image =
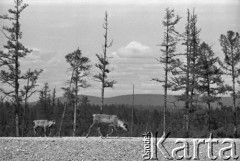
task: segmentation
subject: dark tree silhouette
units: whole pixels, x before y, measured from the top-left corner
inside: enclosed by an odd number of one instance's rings
[[[2,66],[6,67],[5,69],[1,70],[0,74],[0,78],[1,82],[11,87],[12,89],[13,90],[9,90],[1,88],[0,89],[7,96],[12,98],[12,103],[14,104],[15,108],[15,114],[16,136],[19,136],[19,116],[21,103],[22,99],[19,93],[20,85],[18,80],[23,79],[21,75],[19,58],[20,59],[25,57],[27,53],[29,53],[32,51],[23,46],[23,44],[19,41],[22,37],[22,33],[20,30],[20,15],[24,9],[28,6],[27,4],[23,4],[23,0],[15,0],[14,3],[14,9],[9,9],[8,11],[11,16],[7,15],[0,15],[0,18],[12,22],[12,26],[11,27],[3,26],[3,33],[7,40],[7,44],[3,47],[5,48],[7,52],[0,51],[0,66]]]
[[[240,38],[239,34],[232,31],[228,31],[226,36],[222,34],[220,37],[220,44],[222,47],[222,51],[223,51],[225,56],[224,61],[225,62],[219,61],[219,63],[224,70],[226,75],[230,75],[232,79],[232,84],[230,89],[228,90],[232,91],[233,107],[234,122],[233,122],[235,127],[234,128],[234,134],[236,138],[237,136],[237,111],[236,100],[237,96],[236,93],[236,80],[240,75],[240,68],[238,67],[240,60]]]
[[[43,70],[36,71],[38,70],[31,71],[30,69],[29,69],[25,75],[22,77],[27,80],[26,85],[24,85],[23,89],[20,91],[22,96],[24,100],[23,114],[22,123],[22,136],[24,136],[24,132],[26,128],[25,121],[26,123],[26,111],[28,108],[28,99],[36,92],[35,87],[39,86],[37,84],[37,80],[39,76],[42,72]]]
[[[70,70],[72,74],[71,76],[70,83],[72,86],[70,87],[74,88],[72,90],[74,94],[74,111],[73,130],[73,136],[75,136],[76,130],[76,129],[77,109],[79,100],[78,101],[79,88],[87,88],[89,85],[86,80],[85,78],[89,75],[89,73],[91,66],[89,63],[90,62],[89,58],[83,56],[81,52],[82,51],[78,49],[72,53],[69,53],[69,54],[65,56],[66,60],[70,65],[71,66]]]
[[[196,75],[198,78],[198,84],[197,89],[199,93],[201,96],[202,101],[207,104],[208,110],[208,128],[209,134],[211,131],[211,123],[210,125],[211,119],[211,110],[212,112],[211,103],[212,103],[219,100],[221,98],[217,95],[225,93],[224,81],[223,81],[222,77],[223,71],[217,66],[218,58],[217,58],[209,45],[203,42],[200,46],[199,51],[200,56],[197,60],[196,67],[197,70]]]
[[[181,36],[183,40],[183,45],[187,46],[186,47],[186,52],[182,54],[178,54],[185,56],[186,62],[178,60],[180,59],[175,59],[175,61],[172,66],[173,70],[172,69],[172,73],[174,76],[172,79],[172,90],[177,91],[181,90],[185,90],[184,94],[178,97],[178,99],[185,102],[185,112],[184,116],[185,122],[184,124],[185,134],[187,138],[189,135],[190,121],[190,117],[191,113],[195,110],[194,104],[193,103],[195,102],[194,97],[195,93],[194,92],[197,86],[197,80],[195,76],[196,72],[196,61],[198,57],[199,37],[200,30],[196,28],[197,19],[197,15],[193,12],[191,15],[188,9],[187,16],[187,23],[185,27],[186,31]]]
[[[96,66],[100,71],[101,72],[97,75],[94,75],[95,80],[101,82],[102,86],[101,87],[101,105],[100,109],[101,113],[103,113],[104,99],[104,89],[107,88],[112,88],[116,81],[112,80],[108,80],[107,78],[107,74],[110,73],[109,67],[109,58],[107,55],[107,49],[111,47],[113,42],[112,40],[109,44],[108,39],[108,29],[109,31],[108,24],[108,14],[106,11],[105,14],[103,28],[105,31],[104,38],[103,53],[102,55],[96,54],[96,55],[98,59],[99,63],[96,64]]]
[[[171,68],[168,66],[171,64],[175,61],[173,58],[175,56],[174,52],[175,53],[177,43],[177,41],[178,43],[176,34],[178,34],[175,30],[175,25],[179,22],[180,18],[178,15],[176,16],[175,17],[174,10],[166,9],[166,14],[164,18],[163,23],[162,21],[165,30],[164,33],[164,37],[163,41],[161,45],[164,48],[160,50],[162,52],[164,56],[156,60],[165,65],[164,69],[165,73],[165,79],[153,78],[152,80],[162,83],[164,83],[163,88],[164,86],[164,109],[163,126],[163,130],[166,134],[166,119],[167,99],[167,92],[169,88],[171,85],[168,79]]]

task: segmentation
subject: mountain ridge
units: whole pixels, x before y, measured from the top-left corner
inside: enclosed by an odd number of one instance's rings
[[[164,95],[162,94],[135,94],[134,97],[134,105],[137,106],[159,106],[163,107],[164,105]],[[104,102],[104,104],[109,105],[115,104],[116,105],[133,105],[133,95],[122,95],[118,96],[110,97],[105,97]],[[177,108],[183,108],[185,104],[184,103],[183,101],[178,101],[175,97],[179,95],[168,95],[168,107]],[[101,104],[101,97],[86,95],[80,95],[79,98],[82,98],[83,96],[87,96],[90,102],[89,101],[90,104],[99,105]],[[231,106],[232,104],[232,98],[230,97],[221,97],[221,100],[220,100],[223,104],[227,106]],[[62,97],[58,97],[55,99],[59,99],[62,103],[66,101],[66,98]],[[213,102],[215,103],[212,103],[212,107],[215,108],[219,106],[217,102]],[[239,101],[236,102],[239,103]]]

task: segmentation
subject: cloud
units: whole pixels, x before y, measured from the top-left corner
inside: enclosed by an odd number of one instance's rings
[[[111,57],[110,61],[110,65],[111,73],[109,73],[109,79],[118,81],[113,91],[111,90],[108,91],[110,95],[127,94],[131,93],[133,82],[136,86],[136,92],[143,93],[147,93],[152,89],[157,93],[162,89],[160,85],[153,81],[151,81],[152,78],[161,76],[162,66],[154,59],[159,55],[154,55],[152,48],[139,42],[135,41],[130,41],[127,45],[120,48],[113,52],[109,53],[109,57]]]
[[[133,41],[128,44],[128,45],[117,50],[116,54],[121,58],[151,58],[153,57],[152,50],[149,46],[144,45],[136,41]]]

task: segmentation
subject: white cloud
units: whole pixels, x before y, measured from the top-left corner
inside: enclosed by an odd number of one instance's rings
[[[111,53],[108,55],[113,58],[110,61],[110,68],[113,68],[112,72],[109,75],[109,79],[113,79],[117,81],[114,90],[109,90],[110,95],[127,94],[131,93],[133,82],[136,86],[136,92],[141,93],[145,93],[149,92],[152,88],[155,93],[159,92],[159,88],[161,91],[161,85],[156,86],[156,82],[150,80],[154,77],[158,77],[161,72],[162,67],[154,58],[158,56],[153,54],[153,50],[148,46],[136,41],[130,41],[126,46],[122,47]]]
[[[151,58],[153,57],[152,50],[149,46],[144,45],[136,41],[133,41],[131,42],[126,46],[119,49],[118,50],[116,53],[120,58]]]

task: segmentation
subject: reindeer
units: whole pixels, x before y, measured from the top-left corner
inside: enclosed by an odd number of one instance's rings
[[[116,115],[99,114],[98,114],[93,114],[93,122],[89,129],[87,134],[86,137],[87,139],[91,130],[94,126],[98,126],[98,131],[101,136],[102,137],[103,137],[100,131],[100,125],[102,124],[106,124],[112,128],[112,129],[111,133],[107,134],[107,136],[111,135],[113,132],[115,130],[118,136],[117,127],[119,127],[123,129],[123,130],[128,131],[128,129],[127,124],[120,120],[118,118]]]
[[[55,121],[41,120],[36,120],[32,121],[34,122],[34,128],[33,126],[34,133],[34,137],[36,133],[35,129],[38,127],[43,127],[44,129],[44,135],[46,138],[46,130],[47,126],[48,128],[56,124]]]

